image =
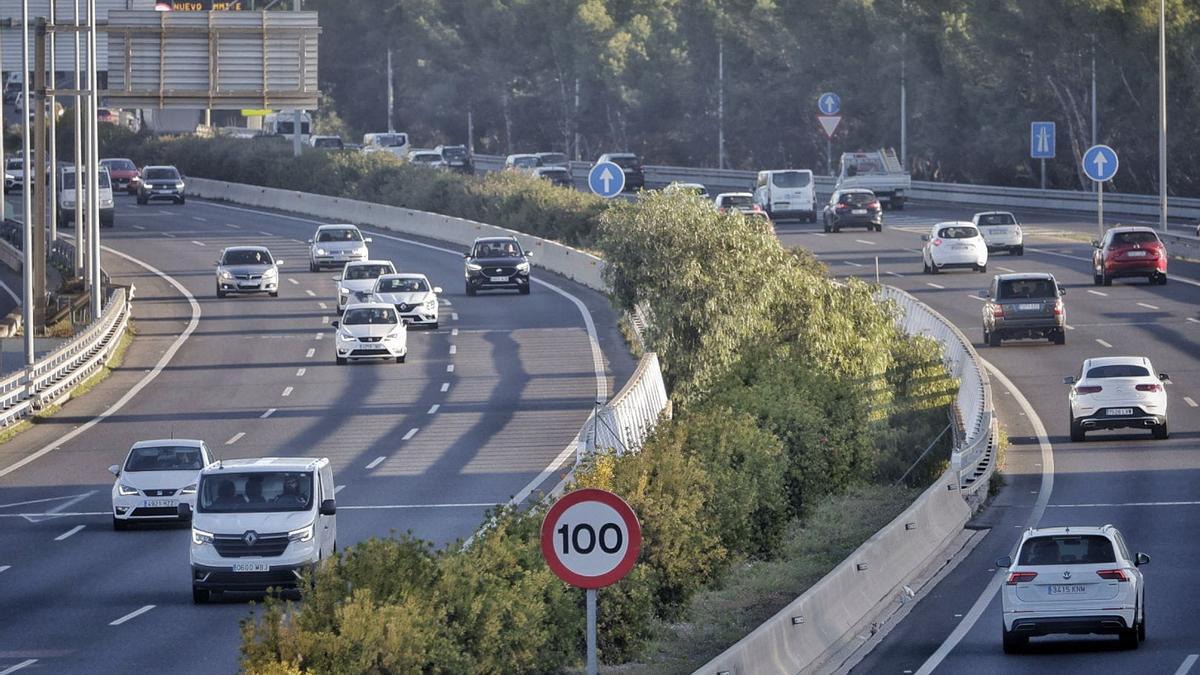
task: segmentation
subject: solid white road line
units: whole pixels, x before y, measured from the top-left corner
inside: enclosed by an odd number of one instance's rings
[[[843,261],[844,264],[854,267],[859,268],[863,267],[863,265],[852,261]]]
[[[151,604],[145,606],[109,623],[110,626],[118,626],[136,617],[146,613],[155,608],[155,605]]]
[[[0,675],[9,675],[36,663],[37,663],[38,659],[28,659],[8,668],[0,671]]]
[[[232,445],[245,436],[245,432],[238,432],[225,442],[225,445]]]
[[[420,428],[411,428],[401,439],[405,441],[412,439],[418,432]]]
[[[384,456],[380,456],[373,460],[367,465],[366,464],[366,469],[370,470],[375,468],[384,461],[385,461],[386,457]]]
[[[450,373],[454,372],[455,367],[454,364],[448,364],[446,368],[446,372]]]
[[[55,541],[63,541],[84,529],[87,525],[79,525],[54,538]]]
[[[306,373],[306,369],[304,368],[299,368],[296,374],[297,377],[301,377]]]
[[[293,391],[295,389],[291,386],[289,386],[283,389],[282,396],[285,397],[289,397]]]
[[[192,219],[197,221],[200,222],[207,222],[207,219],[202,217],[196,216],[192,216]]]
[[[1088,288],[1087,292],[1101,297],[1107,297],[1109,293],[1107,293],[1100,291],[1089,289]]]
[[[452,355],[456,354],[457,349],[456,345],[450,345],[449,350],[449,354]]]
[[[945,287],[941,285],[931,282],[926,282],[926,285],[935,289],[939,289],[940,290],[945,289]]]
[[[95,490],[90,492],[78,495],[44,498],[5,504],[0,504],[0,509],[10,508],[50,502],[64,500],[69,500],[73,503],[94,494]]]
[[[408,509],[426,509],[449,508],[486,508],[496,506],[495,502],[481,502],[477,503],[449,503],[427,504],[403,504],[381,505],[366,505],[348,506],[338,505],[338,510],[385,510]]]
[[[105,252],[125,259],[147,270],[166,281],[175,288],[188,300],[192,314],[191,319],[185,329],[173,342],[151,370],[112,405],[97,416],[11,465],[0,470],[0,477],[7,475],[49,453],[121,410],[126,404],[160,374],[197,327],[201,313],[200,307],[194,296],[182,285],[173,278],[145,262],[106,246],[101,246]],[[63,237],[72,238],[64,234]]]
[[[268,418],[278,410],[275,408],[270,408],[261,415],[259,419],[264,419]]]
[[[823,233],[813,232],[809,234],[812,234],[813,236],[824,237],[829,236],[825,233]]]
[[[442,392],[446,392],[450,389],[450,384],[448,383],[442,383],[440,391]]]
[[[316,295],[311,289],[306,289],[305,292],[308,296],[313,297],[317,296]]]
[[[997,269],[1007,273],[1016,273],[1016,270],[1007,267],[1001,266],[997,266]]]
[[[968,294],[968,297],[978,301],[985,302],[988,300],[986,299],[974,294]]]
[[[334,490],[335,497],[341,490],[342,490],[346,487],[344,484],[342,485],[337,485]]]
[[[1106,341],[1102,339],[1097,338],[1095,341],[1103,347],[1112,349],[1112,344],[1111,344]]]
[[[1188,404],[1191,407],[1198,407],[1197,402],[1190,397],[1183,397],[1184,402]]]
[[[1142,502],[1120,503],[1097,503],[1075,504],[1059,504],[1049,505],[1049,508],[1108,508],[1110,507],[1123,508],[1127,507],[1196,506],[1200,505],[1200,501],[1172,501],[1170,502]]]
[[[981,357],[980,361],[996,381],[1006,388],[1022,409],[1032,426],[1041,451],[1041,483],[1037,499],[1025,527],[1035,527],[1040,521],[1048,505],[1053,489],[1055,464],[1053,449],[1042,421],[1030,402],[1002,372]],[[976,624],[1005,581],[1003,574],[997,573],[976,600],[968,612],[942,644],[917,670],[917,675],[931,675]]]
[[[440,404],[433,404],[427,412],[427,414],[431,415],[436,414],[440,407]]]
[[[315,348],[310,348],[306,351],[305,358],[312,358],[315,354]]]
[[[193,240],[190,242],[198,246],[205,247],[206,247],[206,244],[202,242],[195,240]]]
[[[1176,671],[1174,675],[1186,675],[1190,672],[1192,668],[1200,658],[1200,654],[1192,654],[1187,656]],[[4,675],[1,672],[0,675]]]
[[[112,516],[112,511],[100,511],[96,512],[56,512],[3,514],[0,514],[0,518],[24,518],[32,522],[39,522],[32,519],[42,519],[68,517],[101,516]]]
[[[1136,304],[1141,307],[1152,310],[1158,310],[1161,309],[1157,306],[1149,303],[1137,302]]]

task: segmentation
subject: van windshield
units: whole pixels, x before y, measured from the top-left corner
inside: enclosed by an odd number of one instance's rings
[[[775,187],[780,188],[803,188],[808,186],[811,182],[811,176],[808,172],[794,171],[780,171],[772,174],[772,182]]]
[[[272,512],[304,511],[309,509],[313,501],[313,474],[307,471],[247,472],[221,471],[201,476],[196,511],[203,513]]]
[[[74,190],[76,186],[75,177],[75,173],[72,171],[62,173],[59,189],[66,190]],[[111,182],[107,171],[101,171],[99,174],[99,183],[102,190],[107,189],[111,189]]]

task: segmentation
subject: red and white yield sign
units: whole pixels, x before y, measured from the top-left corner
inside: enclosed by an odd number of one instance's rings
[[[636,515],[628,504],[617,495],[600,489],[588,488],[568,493],[552,505],[541,526],[541,547],[544,558],[552,571],[567,583],[586,589],[596,589],[611,585],[627,574],[636,563],[641,544],[641,530]]]
[[[828,138],[832,138],[841,122],[843,116],[837,115],[817,115],[817,119],[820,126]]]

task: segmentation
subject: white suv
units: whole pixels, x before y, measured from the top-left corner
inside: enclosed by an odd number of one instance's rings
[[[1155,439],[1165,439],[1169,437],[1167,412],[1168,402],[1164,384],[1170,381],[1167,374],[1156,374],[1148,358],[1127,356],[1086,359],[1078,376],[1064,377],[1064,383],[1070,385],[1070,433],[1072,441],[1083,441],[1087,432],[1101,429],[1150,428]]]
[[[179,519],[178,507],[180,503],[194,504],[200,470],[211,462],[210,452],[203,441],[180,439],[141,440],[132,446],[123,465],[111,465],[108,470],[116,477],[112,489],[113,530],[125,530],[134,522],[173,521]]]
[[[1023,229],[1012,212],[993,211],[977,213],[973,216],[972,222],[981,232],[989,251],[1007,251],[1009,255],[1023,256]]]
[[[194,514],[188,504],[179,505],[179,516],[192,518],[190,560],[194,603],[207,603],[213,593],[228,591],[261,591],[296,587],[305,573],[336,552],[336,521],[335,486],[328,458],[259,458],[219,461],[202,469]]]
[[[1144,553],[1131,554],[1119,531],[1111,525],[1030,529],[1025,532],[1020,543],[1015,564],[1011,557],[996,560],[996,567],[1008,575],[1002,590],[1002,634],[1004,652],[1013,653],[1026,647],[1030,637],[1057,634],[1116,634],[1125,648],[1136,649],[1145,636],[1144,579],[1138,567],[1151,561]]]

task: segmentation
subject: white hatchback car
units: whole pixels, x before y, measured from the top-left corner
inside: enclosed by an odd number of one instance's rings
[[[981,232],[989,251],[1007,251],[1009,255],[1023,256],[1023,230],[1015,215],[1010,212],[994,211],[976,213],[971,221]]]
[[[382,260],[370,260],[347,263],[341,274],[333,277],[334,281],[338,282],[337,305],[337,312],[340,314],[348,304],[365,302],[370,301],[377,280],[380,276],[396,273],[395,267],[390,261]]]
[[[971,222],[942,222],[933,226],[930,233],[921,237],[925,243],[922,252],[924,273],[936,274],[945,269],[956,268],[970,268],[982,273],[987,271],[988,248],[977,227]]]
[[[194,506],[199,471],[212,461],[209,451],[202,440],[163,439],[140,441],[132,446],[123,465],[111,465],[108,470],[116,477],[112,490],[113,529],[124,530],[134,522],[174,521],[179,519],[178,506],[181,502]]]
[[[1070,433],[1072,441],[1083,441],[1087,432],[1101,429],[1150,428],[1155,439],[1168,439],[1168,401],[1164,385],[1170,380],[1167,374],[1156,374],[1148,358],[1127,356],[1086,359],[1078,376],[1064,377],[1064,383],[1072,386],[1069,396],[1070,408]]]
[[[385,274],[376,281],[373,291],[373,301],[394,306],[403,321],[408,324],[428,326],[433,329],[439,328],[439,304],[438,295],[442,293],[442,288],[432,286],[424,274],[412,273]]]
[[[1117,634],[1123,647],[1134,649],[1146,638],[1144,577],[1138,567],[1150,563],[1150,557],[1143,553],[1131,554],[1119,531],[1111,525],[1030,529],[1022,535],[1016,561],[1007,556],[996,561],[997,568],[1008,576],[1002,589],[1002,635],[1004,652],[1013,654],[1027,646],[1030,637],[1057,634]]]
[[[395,359],[396,363],[404,363],[407,355],[407,329],[393,305],[376,302],[350,304],[345,310],[340,320],[331,322],[336,331],[334,343],[335,357],[337,365],[345,365],[349,360],[370,359]]]

